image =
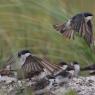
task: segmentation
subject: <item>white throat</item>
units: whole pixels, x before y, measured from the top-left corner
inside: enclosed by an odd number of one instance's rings
[[[76,64],[75,66],[74,64],[74,70],[75,68],[74,73],[74,75],[76,78],[79,74],[80,70],[80,65]]]
[[[75,71],[79,71],[80,70],[80,66],[78,65],[74,65]]]
[[[29,55],[32,55],[29,53],[25,53],[27,54],[21,55],[20,61],[19,59],[19,63],[20,67],[25,63],[26,59]]]
[[[93,16],[89,16],[85,18],[87,22],[88,21],[91,20]]]
[[[66,70],[68,66],[67,65],[63,65],[61,68],[64,70]]]

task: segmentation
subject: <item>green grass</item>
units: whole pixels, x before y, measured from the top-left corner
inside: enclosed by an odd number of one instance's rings
[[[93,63],[95,62],[95,55],[93,51],[88,47],[86,43],[82,38],[78,37],[77,36],[75,40],[69,40],[64,38],[63,36],[56,32],[57,31],[53,29],[52,25],[56,23],[64,22],[70,17],[75,14],[79,12],[85,11],[89,11],[94,13],[94,5],[95,1],[94,0],[88,1],[90,0],[81,0],[76,2],[76,0],[68,1],[70,0],[43,0],[0,0],[0,60],[1,65],[7,58],[11,53],[14,53],[21,49],[30,49],[33,53],[38,55],[41,56],[48,56],[50,60],[54,63],[58,63],[61,59],[62,60],[69,62],[73,60],[75,60],[81,63],[81,65],[83,65]],[[93,22],[94,24],[94,19]],[[89,7],[88,5],[89,3]]]
[[[95,63],[95,52],[91,51],[93,50],[89,48],[86,43],[82,38],[78,37],[77,36],[75,40],[70,40],[66,39],[61,35],[58,33],[57,33],[55,29],[53,29],[52,25],[57,23],[64,22],[70,17],[77,13],[81,12],[86,11],[92,12],[94,15],[95,11],[95,0],[0,0],[0,66],[4,64],[5,60],[7,59],[9,55],[16,52],[21,49],[28,49],[32,51],[32,53],[36,54],[40,56],[48,56],[48,57],[53,63],[57,63],[62,60],[69,62],[75,60],[79,62],[80,62],[81,66],[83,66],[86,64]],[[26,90],[24,93],[24,95],[31,95],[31,91],[30,89],[26,89]],[[71,91],[66,94],[67,95],[75,95],[77,94],[73,91]],[[95,26],[95,21],[93,18],[93,23]],[[23,93],[17,93],[17,95],[21,95]],[[93,26],[94,30],[95,30],[95,29]]]

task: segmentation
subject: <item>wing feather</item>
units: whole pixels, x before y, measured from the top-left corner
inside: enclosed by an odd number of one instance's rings
[[[86,31],[85,36],[84,35],[86,42],[87,40],[88,45],[91,46],[89,45],[93,43],[93,34],[91,21],[90,21],[84,26],[86,27]]]
[[[89,46],[92,44],[93,44],[93,36],[92,25],[91,20],[88,21],[88,23],[83,15],[77,15],[73,17],[72,17],[70,21],[69,19],[70,23],[68,25],[68,22],[64,24],[63,25],[65,26],[59,25],[58,25],[55,27],[54,28],[62,34],[64,34],[62,35],[70,39],[71,38],[75,39],[74,38],[74,36],[76,32],[78,32],[80,36],[84,38]]]
[[[23,71],[27,72],[25,73],[34,72],[38,72],[36,71],[40,72],[43,71],[43,66],[41,66],[39,62],[38,62],[36,57],[30,56],[27,58],[26,59],[26,60],[22,67]]]

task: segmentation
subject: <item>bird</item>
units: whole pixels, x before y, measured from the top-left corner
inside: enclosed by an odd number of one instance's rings
[[[92,65],[89,65],[85,67],[81,68],[81,71],[88,71],[89,75],[95,75],[95,64],[90,64]]]
[[[74,77],[78,77],[80,70],[80,64],[76,61],[71,62],[70,64],[68,64],[64,62],[59,63],[61,64],[61,68],[64,70],[60,71],[60,73],[56,75],[60,75],[64,77],[69,77],[70,78]]]
[[[81,71],[88,71],[88,75],[95,75],[95,64],[90,64],[92,65],[89,65],[83,68],[81,68]]]
[[[81,68],[82,71],[90,71],[95,70],[95,64],[91,64],[85,67]]]
[[[38,78],[39,79],[40,79],[46,76],[47,75],[51,74],[58,69],[60,68],[56,65],[54,64],[52,64],[49,62],[44,58],[43,59],[37,56],[30,52],[32,51],[28,50],[24,49],[26,50],[21,50],[16,53],[16,58],[12,57],[9,57],[8,62],[8,64],[12,65],[11,66],[11,70],[14,70],[14,66],[15,68],[17,64],[17,68],[16,69],[21,71],[21,72],[17,74],[21,74],[22,71],[23,78],[31,78],[29,79],[33,78],[34,80]],[[20,75],[19,78],[20,80],[20,76],[22,78]],[[13,64],[16,63],[16,65]]]
[[[60,66],[60,70],[59,70],[53,74],[53,77],[50,77],[53,79],[54,77],[55,82],[54,80],[55,84],[60,85],[61,85],[68,82],[69,80],[69,78],[70,80],[72,76],[71,71],[75,71],[74,70],[73,66],[72,66],[67,63],[63,61],[61,61],[61,63],[60,61],[58,65]]]
[[[61,84],[62,84],[68,81],[69,74],[70,73],[66,71],[66,69],[68,66],[68,64],[66,62],[62,61],[58,63],[59,69],[58,68],[55,72],[54,70],[54,73],[50,74],[45,77],[44,78],[49,81],[49,85],[46,87],[49,89],[54,87],[54,88]]]
[[[89,72],[89,75],[95,75],[95,71],[91,71],[93,72]]]
[[[73,61],[74,71],[74,77],[78,77],[80,72],[80,65],[77,61]]]
[[[68,64],[66,62],[62,61],[58,64],[62,70],[66,70],[68,66]]]
[[[57,24],[53,25],[54,29],[56,29],[58,31],[64,36],[70,39],[70,38],[74,39],[76,37],[74,36],[76,33],[80,35],[80,37],[83,37],[86,41],[89,47],[93,44],[93,29],[91,19],[92,21],[93,15],[93,14],[89,12],[82,12],[84,13],[79,13],[75,15],[68,20],[67,21],[67,22],[61,24]]]
[[[62,61],[58,63],[58,66],[61,68],[55,72],[54,71],[54,75],[57,75],[62,72],[66,70],[68,66],[68,64],[66,62]]]

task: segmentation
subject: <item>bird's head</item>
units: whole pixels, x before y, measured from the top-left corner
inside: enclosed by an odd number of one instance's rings
[[[23,50],[19,52],[18,53],[18,57],[21,58],[26,58],[31,55],[31,52],[28,50]]]
[[[78,62],[74,61],[73,63],[75,71],[76,70],[80,70],[80,64]]]
[[[69,65],[65,62],[63,61],[59,63],[59,66],[63,69],[65,70],[68,66]]]
[[[83,13],[84,16],[87,21],[91,20],[93,18],[93,14],[91,13],[86,12],[88,13]]]

